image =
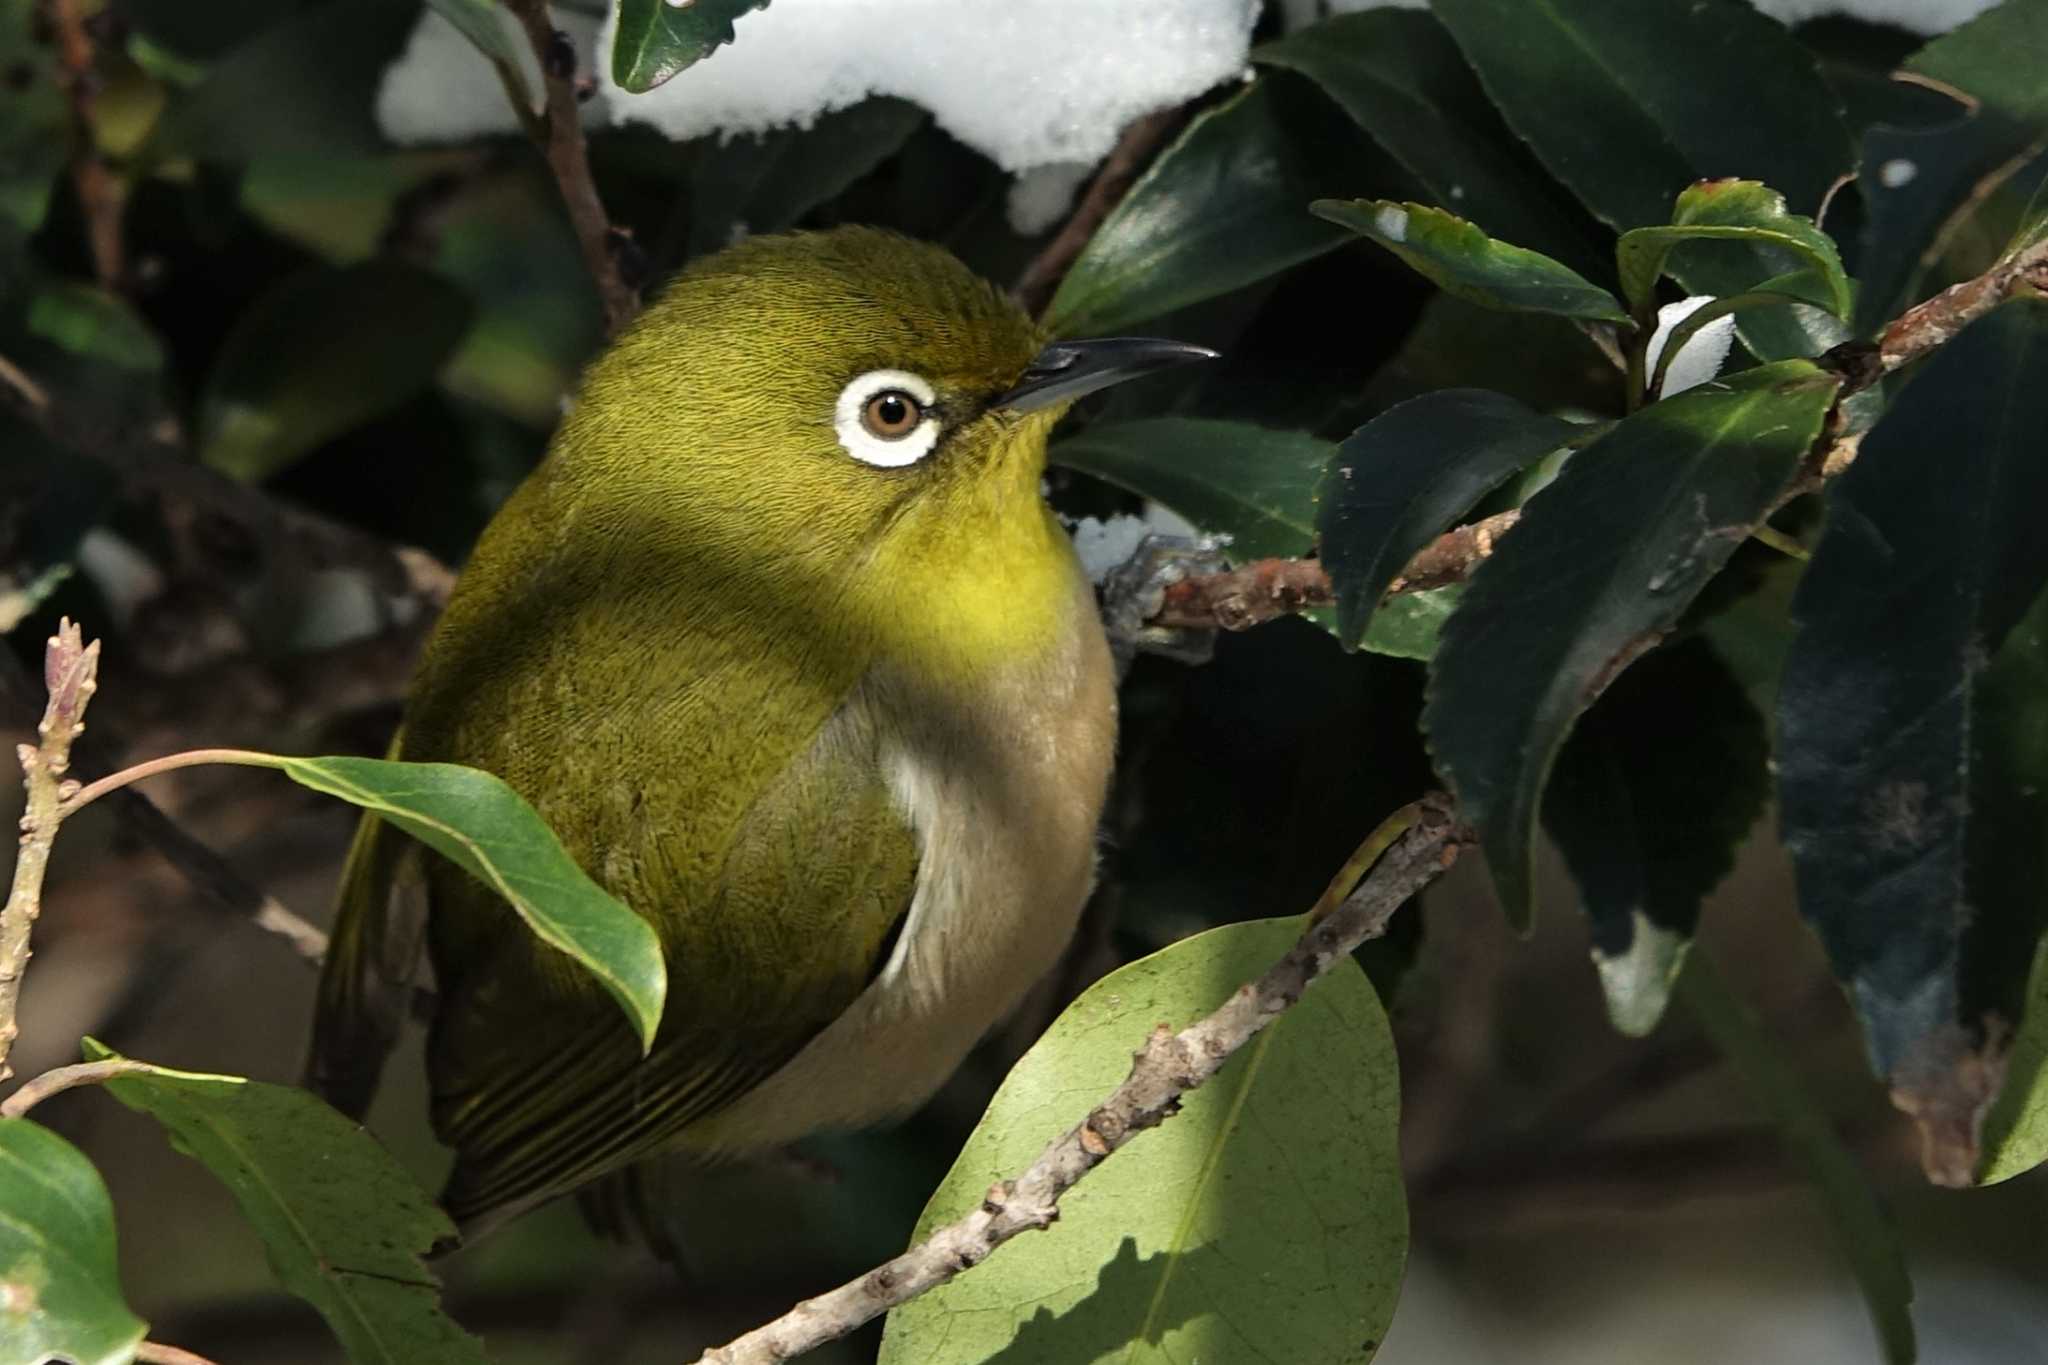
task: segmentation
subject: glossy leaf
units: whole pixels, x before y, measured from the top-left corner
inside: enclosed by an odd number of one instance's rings
[[[1054,445],[1051,461],[1082,471],[1167,505],[1206,533],[1230,536],[1228,555],[1236,561],[1304,553],[1315,540],[1316,492],[1333,453],[1332,444],[1298,432],[1272,430],[1241,423],[1182,418],[1162,418],[1092,426]]]
[[[125,1302],[119,1281],[114,1215],[106,1187],[90,1161],[61,1137],[26,1118],[0,1118],[0,1359],[27,1364],[56,1358],[82,1365],[124,1365],[147,1329]]]
[[[1544,312],[1591,320],[1627,321],[1627,314],[1610,294],[1548,256],[1493,239],[1471,223],[1439,209],[1412,203],[1319,200],[1311,206],[1313,213],[1381,245],[1449,293],[1481,305],[1502,310]]]
[[[1443,627],[1455,611],[1467,587],[1462,583],[1453,583],[1437,588],[1401,594],[1385,602],[1374,612],[1358,646],[1368,652],[1393,657],[1425,661],[1434,656]]]
[[[612,80],[627,92],[642,93],[657,87],[723,45],[735,41],[735,21],[751,11],[765,8],[770,0],[695,0],[679,5],[667,0],[620,0],[611,58]]]
[[[1698,387],[1637,412],[1568,460],[1557,478],[1525,504],[1520,522],[1480,566],[1433,662],[1424,723],[1439,770],[1456,791],[1463,814],[1480,829],[1496,888],[1512,923],[1525,928],[1533,918],[1532,834],[1552,762],[1577,718],[1630,659],[1665,633],[1771,506],[1816,437],[1837,385],[1834,377],[1803,361],[1768,365]]]
[[[1541,416],[1511,398],[1477,389],[1445,389],[1398,405],[1364,425],[1337,446],[1319,516],[1320,552],[1336,590],[1339,641],[1350,647],[1369,632],[1385,591],[1413,555],[1511,475],[1564,444],[1580,428],[1569,421]]]
[[[1913,1292],[1897,1230],[1855,1156],[1845,1145],[1815,1096],[1815,1086],[1790,1066],[1781,1040],[1767,1033],[1752,1009],[1731,990],[1709,958],[1696,954],[1680,978],[1680,994],[1691,1015],[1744,1080],[1754,1100],[1777,1127],[1788,1154],[1804,1167],[1862,1292],[1887,1365],[1911,1365],[1916,1358],[1915,1330],[1910,1312]]]
[[[2007,302],[1951,340],[1909,381],[1828,496],[1828,522],[1792,606],[1797,633],[1786,662],[1778,709],[1783,835],[1798,868],[1801,905],[1859,1013],[1873,1065],[1928,1131],[1930,1175],[1961,1184],[1976,1166],[1975,1127],[1984,1075],[1975,1057],[1986,1012],[2017,1019],[2026,970],[2048,909],[2040,893],[2048,878],[2048,747],[2038,736],[2047,677],[2037,645],[2038,620],[2019,631],[2048,581],[2048,543],[2036,524],[2048,491],[2039,438],[2048,427],[2048,301]]]
[[[1736,851],[1764,809],[1769,790],[1769,742],[1762,717],[1734,675],[1698,637],[1654,651],[1623,672],[1579,722],[1558,759],[1543,801],[1543,824],[1565,858],[1591,925],[1592,954],[1614,1027],[1626,1036],[1646,1036],[1661,1020],[1691,943],[1703,899],[1731,870]]]
[[[1233,1360],[1252,1341],[1266,1360],[1363,1363],[1372,1357],[1392,1315],[1406,1251],[1407,1219],[1396,1149],[1397,1064],[1385,1015],[1362,970],[1345,960],[1162,1125],[1095,1170],[1063,1199],[1055,1235],[1031,1235],[1007,1245],[985,1265],[891,1312],[880,1365],[1036,1365]],[[1182,941],[1104,977],[1075,1001],[1011,1071],[920,1220],[917,1236],[976,1208],[993,1181],[1014,1175],[1126,1077],[1134,1048],[1163,1020],[1178,1028],[1207,1013],[1284,954],[1301,931],[1298,917],[1227,925]]]
[[[485,56],[518,70],[522,61],[521,40],[509,23],[509,13],[498,0],[426,0],[430,7],[446,19]]]
[[[421,1257],[456,1234],[452,1224],[369,1133],[303,1090],[228,1076],[195,1074],[154,1067],[107,1081],[106,1088],[122,1103],[159,1121],[174,1146],[207,1168],[232,1194],[246,1222],[262,1240],[272,1269],[282,1286],[320,1311],[355,1365],[483,1365],[482,1344],[441,1311],[439,1282],[426,1270]],[[115,1055],[88,1039],[88,1057]]]
[[[1518,145],[1439,21],[1425,12],[1385,8],[1332,16],[1253,50],[1254,62],[1290,69],[1312,79],[1429,192],[1436,205],[1456,210],[1491,235],[1549,255],[1582,272],[1612,271],[1585,224],[1559,199],[1557,187]]]
[[[1443,20],[1511,126],[1596,215],[1619,229],[1665,223],[1674,197],[1695,180],[1733,175],[1774,185],[1800,211],[1814,211],[1832,182],[1854,165],[1854,151],[1838,107],[1809,54],[1779,25],[1738,0],[1646,4],[1638,0],[1433,0],[1432,10]],[[1560,81],[1569,81],[1570,98],[1560,98]]]
[[[567,954],[593,973],[625,1010],[645,1048],[650,1046],[661,1017],[667,985],[660,941],[646,920],[608,895],[574,863],[531,807],[501,780],[475,769],[440,763],[411,763],[346,756],[318,758],[264,756],[263,766],[274,767],[302,785],[373,812],[455,862],[506,900],[542,940]]]
[[[2002,1091],[1984,1121],[1982,1161],[1977,1175],[1978,1183],[1994,1184],[2048,1163],[2048,940],[2043,940],[2034,959],[2023,1019],[2007,1057]]]
[[[1669,226],[1637,228],[1623,234],[1616,248],[1623,293],[1631,309],[1643,315],[1654,301],[1656,282],[1665,271],[1674,251],[1693,241],[1736,241],[1756,247],[1768,263],[1760,268],[1785,267],[1769,276],[1770,292],[1786,294],[1845,318],[1850,306],[1850,287],[1834,242],[1808,218],[1787,212],[1784,197],[1761,182],[1722,179],[1697,182],[1678,195]]]
[[[213,365],[200,406],[197,441],[202,461],[216,469],[251,482],[271,476],[325,442],[387,412],[430,385],[467,330],[471,309],[460,291],[432,273],[388,260],[339,269],[315,269],[287,278],[242,315]]]
[[[729,244],[737,235],[779,232],[794,226],[803,214],[837,195],[899,150],[927,117],[919,107],[905,100],[876,96],[848,108],[821,114],[809,127],[776,129],[759,135],[735,137],[704,148],[693,167],[691,186],[691,254],[707,253]]]
[[[1242,93],[1198,115],[1136,182],[1073,263],[1047,308],[1046,322],[1062,336],[1114,335],[1154,316],[1255,282],[1341,244],[1347,234],[1308,215],[1306,205],[1319,196],[1353,189],[1377,155],[1352,122],[1297,77],[1273,72]]]
[[[2041,80],[2041,54],[2048,51],[2048,4],[2042,0],[2006,0],[1935,40],[1908,59],[1904,69],[1964,92],[2014,122],[2039,129],[2048,128],[2048,84]]]

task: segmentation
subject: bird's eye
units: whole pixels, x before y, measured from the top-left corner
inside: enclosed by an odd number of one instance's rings
[[[915,463],[936,447],[941,425],[933,410],[937,396],[931,384],[919,376],[900,370],[875,370],[859,376],[844,387],[836,404],[834,428],[844,450],[864,463],[884,467],[902,467]]]
[[[923,417],[923,407],[914,396],[900,389],[888,389],[869,399],[862,409],[862,424],[870,434],[880,439],[892,441],[900,440],[913,433]]]

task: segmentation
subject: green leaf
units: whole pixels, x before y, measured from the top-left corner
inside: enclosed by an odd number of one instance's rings
[[[2042,941],[2034,958],[2023,1020],[2007,1056],[2003,1089],[1984,1121],[1983,1156],[1977,1176],[1978,1183],[1991,1185],[2048,1163],[2048,940]]]
[[[1305,553],[1315,538],[1315,495],[1333,451],[1332,444],[1299,432],[1273,430],[1241,423],[1187,418],[1159,418],[1089,427],[1053,446],[1050,459],[1163,503],[1207,533],[1230,536],[1230,558],[1237,562]]]
[[[2001,260],[2008,260],[2029,249],[2048,241],[2048,177],[2044,177],[2033,193],[2007,246],[2001,254]]]
[[[738,233],[776,233],[794,226],[803,214],[838,195],[897,152],[927,118],[922,109],[906,100],[875,96],[850,107],[822,114],[809,127],[776,129],[760,135],[733,138],[705,147],[692,168],[690,254],[706,254],[730,243]]]
[[[897,1308],[889,1315],[879,1365],[956,1365],[999,1360],[1005,1365],[1218,1361],[1243,1359],[1249,1341],[1264,1360],[1361,1363],[1371,1358],[1392,1316],[1406,1251],[1407,1219],[1396,1148],[1397,1070],[1387,1019],[1363,972],[1347,959],[1201,1089],[1187,1095],[1180,1113],[1095,1170],[1062,1200],[1057,1224],[1007,1245],[983,1267]],[[918,1237],[977,1208],[993,1181],[1014,1175],[1125,1078],[1135,1046],[1162,1020],[1179,1027],[1205,1014],[1283,955],[1302,931],[1299,917],[1229,925],[1192,937],[1110,974],[1083,994],[1011,1071],[919,1222]]]
[[[2005,0],[1974,19],[1931,42],[1904,62],[1905,70],[1963,91],[2010,121],[2038,129],[2048,128],[2048,83],[2041,80],[2041,54],[2048,51],[2048,0]]]
[[[0,1118],[0,1359],[27,1364],[58,1358],[81,1365],[125,1365],[145,1334],[146,1325],[127,1306],[119,1284],[114,1217],[106,1187],[90,1161],[63,1139],[26,1118]]]
[[[0,81],[0,265],[11,271],[11,258],[43,222],[55,183],[67,161],[68,112],[60,81],[54,45],[35,42],[38,0],[0,0],[0,61],[5,63],[7,80]]]
[[[1198,115],[1136,182],[1075,260],[1047,308],[1046,321],[1061,336],[1112,334],[1159,314],[1253,283],[1341,244],[1346,234],[1306,213],[1310,200],[1356,186],[1362,167],[1374,164],[1378,155],[1352,122],[1304,82],[1285,73],[1270,73],[1244,92]]]
[[[1496,888],[1512,922],[1525,929],[1534,918],[1532,846],[1541,795],[1553,761],[1579,715],[1636,653],[1657,642],[1770,508],[1819,432],[1838,383],[1835,377],[1806,362],[1789,360],[1705,384],[1639,410],[1567,461],[1558,477],[1524,505],[1522,518],[1478,569],[1434,659],[1424,722],[1439,770],[1457,793],[1462,813],[1480,829]]]
[[[608,895],[575,864],[530,806],[502,781],[482,771],[451,764],[402,762],[355,757],[300,758],[264,755],[261,765],[274,767],[302,785],[372,811],[455,862],[506,900],[542,940],[576,959],[604,984],[632,1021],[645,1049],[650,1047],[661,1017],[667,985],[661,942],[646,920]]]
[[[1591,926],[1592,952],[1612,1023],[1623,1035],[1645,1036],[1660,1022],[1690,945],[1703,899],[1732,868],[1736,850],[1764,809],[1769,790],[1769,743],[1763,719],[1732,672],[1704,640],[1697,637],[1651,653],[1624,672],[1580,721],[1560,754],[1543,801],[1543,823],[1566,859]]]
[[[1680,994],[1692,1016],[1746,1082],[1755,1101],[1777,1127],[1788,1153],[1804,1167],[1818,1194],[1837,1241],[1861,1289],[1888,1365],[1910,1365],[1916,1358],[1915,1332],[1910,1312],[1913,1292],[1896,1229],[1859,1164],[1815,1101],[1815,1086],[1788,1065],[1782,1041],[1767,1033],[1751,1009],[1730,989],[1705,953],[1695,953],[1680,978]]]
[[[612,80],[627,92],[642,93],[661,85],[720,46],[735,41],[734,21],[751,11],[765,8],[770,0],[693,0],[680,6],[668,0],[619,0],[619,16],[612,49]]]
[[[1585,273],[1612,269],[1570,206],[1559,199],[1557,187],[1508,131],[1440,22],[1427,13],[1392,8],[1337,15],[1254,49],[1254,62],[1288,68],[1312,79],[1443,206],[1454,207],[1492,236],[1550,255]]]
[[[1563,445],[1581,428],[1566,420],[1541,416],[1509,397],[1476,389],[1446,389],[1411,400],[1379,415],[1343,440],[1333,458],[1318,521],[1320,552],[1337,593],[1338,640],[1350,649],[1369,631],[1383,594],[1414,554],[1515,472]]]
[[[482,1365],[483,1345],[440,1310],[440,1286],[420,1257],[456,1234],[453,1225],[370,1134],[305,1091],[231,1076],[195,1074],[154,1067],[108,1080],[105,1087],[122,1103],[159,1121],[175,1148],[204,1165],[233,1195],[244,1219],[262,1240],[272,1269],[282,1286],[320,1311],[355,1365]],[[93,1060],[117,1055],[88,1039],[85,1052]]]
[[[1779,25],[1738,0],[1646,4],[1636,0],[1433,0],[1433,6],[1509,122],[1540,158],[1597,216],[1619,229],[1666,223],[1671,202],[1689,183],[1709,177],[1742,176],[1773,184],[1800,210],[1816,210],[1831,183],[1854,166],[1854,150],[1837,104],[1809,53]]]
[[[154,376],[163,367],[164,353],[159,339],[125,301],[106,290],[74,281],[56,281],[36,290],[29,303],[25,325],[28,332],[87,364]]]
[[[1548,256],[1490,238],[1475,225],[1441,210],[1414,203],[1319,200],[1310,206],[1314,213],[1384,247],[1445,291],[1474,303],[1501,310],[1555,313],[1573,318],[1627,322],[1628,316],[1610,294]]]
[[[510,14],[498,0],[427,0],[429,6],[447,20],[484,55],[517,71],[522,59],[522,43],[510,21]]]
[[[1817,932],[1862,1021],[1872,1064],[1928,1129],[1930,1175],[1959,1185],[1976,1166],[1977,1060],[1985,1014],[2018,1019],[2028,967],[2048,909],[2041,895],[2048,873],[2048,743],[2041,736],[2048,675],[2039,598],[2048,577],[2048,542],[2036,525],[2048,488],[2039,435],[2048,428],[2048,301],[2013,300],[1972,324],[1923,365],[1863,442],[1857,462],[1829,488],[1827,526],[1792,604],[1796,628],[1779,693],[1782,832],[1798,871],[1801,910]]]
[[[275,474],[322,444],[389,411],[428,387],[469,328],[470,308],[462,293],[435,274],[389,260],[336,269],[318,268],[290,276],[269,291],[239,319],[216,358],[200,403],[197,443],[204,464],[251,482]]]
[[[1438,588],[1402,594],[1384,603],[1372,616],[1359,645],[1366,651],[1391,657],[1426,661],[1433,656],[1438,646],[1442,628],[1455,611],[1467,588],[1464,583],[1453,583]]]
[[[1758,248],[1769,276],[1767,289],[1825,309],[1837,317],[1847,318],[1851,300],[1849,284],[1833,240],[1814,226],[1812,219],[1787,212],[1783,195],[1758,181],[1722,179],[1700,181],[1679,194],[1669,226],[1635,228],[1623,234],[1616,248],[1623,292],[1631,310],[1644,317],[1653,311],[1656,284],[1674,250],[1686,243],[1711,240],[1746,242]],[[1761,280],[1751,288],[1765,288]]]

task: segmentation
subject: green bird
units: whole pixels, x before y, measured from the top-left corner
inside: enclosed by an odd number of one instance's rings
[[[588,874],[657,929],[669,970],[668,1006],[648,1055],[595,977],[538,938],[484,886],[369,817],[351,850],[318,1003],[310,1081],[347,1113],[366,1110],[425,942],[436,994],[427,1052],[434,1128],[457,1155],[442,1201],[467,1234],[660,1154],[729,1157],[902,1116],[926,1099],[1060,955],[1091,886],[1116,729],[1114,675],[1092,590],[1041,491],[1049,431],[1075,397],[1210,351],[1138,338],[1053,344],[1016,304],[942,250],[873,229],[756,237],[690,267],[594,361],[545,458],[484,530],[424,656],[393,751],[398,758],[467,764],[499,775],[533,805]]]

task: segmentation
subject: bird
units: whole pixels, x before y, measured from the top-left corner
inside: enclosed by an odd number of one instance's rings
[[[590,364],[546,454],[484,529],[429,640],[409,693],[392,757],[480,767],[517,790],[593,880],[654,927],[669,971],[668,1003],[648,1051],[593,975],[534,935],[489,889],[368,815],[350,847],[317,1003],[308,1082],[347,1114],[365,1112],[425,951],[435,992],[426,1043],[431,1125],[456,1158],[440,1200],[466,1241],[534,1207],[677,1155],[709,1163],[777,1150],[810,1134],[886,1124],[921,1105],[1062,954],[1097,874],[1097,832],[1116,748],[1116,682],[1093,590],[1043,492],[1049,432],[1079,396],[1215,352],[1155,338],[1056,341],[1011,299],[940,247],[874,228],[848,227],[749,238],[687,266]]]

